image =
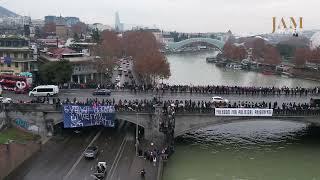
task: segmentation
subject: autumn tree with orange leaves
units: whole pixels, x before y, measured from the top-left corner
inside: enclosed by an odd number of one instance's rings
[[[304,67],[306,63],[310,58],[311,57],[311,53],[309,49],[305,48],[296,48],[295,51],[294,59],[294,63],[296,67]]]
[[[160,45],[157,41],[155,37],[151,32],[141,31],[131,31],[123,33],[121,38],[116,32],[110,31],[105,31],[101,33],[102,42],[97,45],[93,50],[93,54],[100,57],[96,64],[97,69],[102,76],[106,73],[110,73],[117,59],[123,56],[133,56],[133,67],[135,72],[140,75],[143,81],[148,84],[154,84],[160,79],[166,79],[170,77],[170,67],[165,55],[160,52]]]
[[[166,79],[170,77],[170,66],[165,56],[159,50],[161,45],[157,41],[155,37],[151,32],[143,31],[130,31],[123,34],[123,43],[124,51],[127,56],[132,56],[134,60],[134,70],[141,76],[145,83],[149,83],[154,84],[159,79]]]
[[[263,50],[264,56],[263,54],[264,59],[264,63],[266,64],[273,65],[277,65],[281,63],[281,60],[280,55],[276,48],[274,46],[270,45],[266,45]]]
[[[241,61],[246,58],[247,54],[246,50],[244,46],[237,46],[233,44],[229,43],[231,42],[226,42],[223,48],[223,51],[226,58],[234,60]]]
[[[121,56],[122,49],[121,44],[121,40],[118,36],[116,32],[110,31],[105,31],[101,32],[102,42],[96,45],[92,50],[92,55],[96,56],[95,61],[95,66],[97,70],[100,75],[100,83],[102,84],[105,78],[109,80],[116,62],[117,58]]]

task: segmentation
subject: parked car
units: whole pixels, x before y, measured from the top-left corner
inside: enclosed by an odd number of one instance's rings
[[[84,154],[85,158],[96,158],[98,154],[98,147],[96,146],[90,146],[85,150]]]
[[[13,102],[11,98],[0,97],[0,103],[12,103]]]
[[[223,98],[218,96],[215,96],[214,98],[213,96],[211,102],[214,103],[229,103],[229,100]]]
[[[42,85],[44,86],[39,86],[35,87],[32,91],[29,92],[29,96],[51,96],[55,95],[59,93],[59,89],[58,86],[54,85]]]
[[[98,89],[94,91],[93,94],[94,95],[111,95],[111,91],[107,89]]]

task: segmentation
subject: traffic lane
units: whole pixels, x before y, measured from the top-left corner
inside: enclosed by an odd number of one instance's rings
[[[93,146],[98,146],[99,152],[99,153],[95,159],[87,159],[83,157],[79,163],[76,167],[68,177],[67,179],[73,180],[86,179],[92,179],[94,178],[90,176],[95,172],[96,166],[99,161],[103,161],[107,162],[107,166],[110,166],[111,162],[113,162],[117,151],[119,149],[121,141],[123,140],[124,135],[123,130],[119,129],[113,129],[110,128],[103,130],[102,134],[99,137],[93,144]]]
[[[69,137],[65,137],[62,139],[58,137],[54,137],[50,140],[44,145],[43,144],[42,150],[38,153],[31,159],[25,163],[8,177],[8,179],[13,180],[25,180],[44,179],[51,180],[62,179],[82,152],[85,147],[91,140],[96,132],[95,130],[88,132],[86,130],[86,135],[82,134],[69,134]]]
[[[311,98],[319,98],[320,96],[308,95],[309,96],[291,95],[287,96],[281,95],[280,96],[276,95],[265,95],[267,96],[259,95],[239,95],[231,94],[227,95],[213,94],[198,94],[192,93],[194,94],[186,93],[165,93],[160,96],[163,100],[183,100],[206,101],[210,101],[212,96],[219,96],[229,100],[233,102],[242,101],[248,101],[259,102],[263,101],[270,102],[278,101],[278,103],[287,102],[298,102],[302,103],[309,102]],[[136,93],[128,91],[115,91],[111,93],[111,96],[93,96],[92,93],[95,90],[89,89],[74,89],[72,90],[61,90],[57,97],[63,100],[67,98],[71,100],[75,98],[78,100],[83,101],[94,98],[101,99],[113,99],[113,98],[117,101],[121,99],[133,100],[138,99],[151,99],[159,96],[155,93],[151,92],[138,92]],[[11,97],[16,103],[20,100],[25,101],[31,101],[33,98],[26,95],[19,94],[15,94],[11,92],[7,92],[4,97]]]
[[[126,141],[125,146],[124,146],[119,158],[118,159],[115,165],[114,171],[110,173],[112,173],[112,175],[110,175],[109,180],[129,179],[131,180],[133,178],[129,176],[128,177],[131,167],[132,169],[133,164],[132,163],[135,156],[135,139],[133,134],[126,136]]]

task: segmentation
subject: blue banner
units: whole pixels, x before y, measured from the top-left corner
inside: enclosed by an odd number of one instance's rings
[[[107,127],[115,127],[115,110],[114,106],[93,106],[71,105],[64,105],[64,128],[72,128],[81,127],[94,126],[101,125]]]

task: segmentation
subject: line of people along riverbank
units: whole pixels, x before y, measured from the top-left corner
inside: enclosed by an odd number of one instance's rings
[[[87,85],[73,84],[64,88],[68,87],[78,89],[93,89],[98,88],[105,89],[109,89],[117,91],[118,90],[127,90],[131,92],[144,92],[167,93],[186,93],[217,94],[228,94],[251,95],[301,95],[299,96],[306,95],[320,95],[320,87],[304,88],[306,87],[287,87],[285,86],[280,88],[278,87],[268,87],[246,86],[238,86],[216,85],[195,86],[191,85],[176,85],[160,84],[156,86],[150,85],[132,85],[126,84],[121,87],[117,87],[115,84],[105,85]]]
[[[320,115],[320,106],[316,104],[291,102],[281,103],[281,104],[276,101],[270,102],[262,101],[258,102],[248,101],[238,101],[226,103],[217,103],[209,101],[177,100],[172,100],[160,101],[156,98],[151,99],[144,99],[128,100],[124,99],[117,101],[114,99],[88,99],[85,101],[80,101],[75,98],[73,99],[66,99],[62,100],[58,98],[50,98],[46,97],[42,98],[38,98],[33,100],[29,103],[38,103],[55,104],[57,108],[62,108],[62,106],[67,104],[78,105],[96,106],[105,105],[110,105],[114,106],[117,112],[130,112],[134,111],[141,112],[154,112],[156,105],[159,105],[165,109],[169,106],[173,107],[176,113],[214,113],[215,108],[249,108],[270,109],[274,109],[274,114],[285,115],[295,114],[300,115]]]

